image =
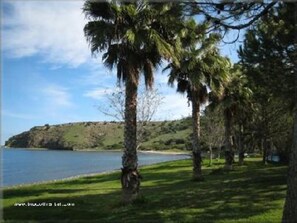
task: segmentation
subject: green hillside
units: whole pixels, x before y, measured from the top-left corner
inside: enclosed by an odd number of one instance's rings
[[[57,125],[47,125],[30,128],[30,130],[14,136],[5,142],[5,146],[10,147],[33,148],[65,149],[70,150],[110,150],[121,149],[123,146],[123,134],[124,124],[119,122],[80,122],[78,123],[72,123]],[[190,142],[191,126],[191,119],[187,118],[182,120],[170,121],[151,122],[145,126],[144,140],[140,148],[142,150],[166,150],[171,149],[186,150]]]

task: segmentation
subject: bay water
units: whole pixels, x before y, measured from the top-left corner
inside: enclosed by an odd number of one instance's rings
[[[4,187],[9,186],[34,183],[45,181],[60,179],[82,175],[96,173],[100,173],[108,171],[117,170],[121,168],[121,162],[122,152],[106,151],[73,151],[51,150],[21,149],[23,148],[1,148],[2,162],[2,173],[1,180]],[[166,161],[182,159],[188,158],[188,155],[176,154],[168,154],[146,153],[138,152],[139,165],[147,165]]]

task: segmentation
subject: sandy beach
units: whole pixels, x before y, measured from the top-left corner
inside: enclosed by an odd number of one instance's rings
[[[189,152],[177,151],[163,151],[149,150],[145,151],[144,149],[144,151],[142,150],[137,151],[140,153],[147,153],[158,154],[162,154],[177,155],[189,155],[191,154],[189,150]]]

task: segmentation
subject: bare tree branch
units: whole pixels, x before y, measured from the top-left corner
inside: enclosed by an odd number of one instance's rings
[[[226,28],[230,29],[234,29],[238,30],[246,28],[250,26],[251,25],[260,18],[264,15],[268,13],[269,11],[277,2],[272,2],[268,4],[260,13],[256,15],[248,22],[243,24],[237,25],[231,25],[223,23],[220,22],[222,21],[218,21],[219,24]]]
[[[164,98],[163,98],[156,88],[151,90],[143,90],[138,93],[137,114],[137,148],[139,148],[143,141],[145,136],[146,126],[152,119],[155,114],[156,114],[157,110],[162,103]],[[120,85],[111,93],[106,92],[106,98],[109,104],[104,107],[98,107],[98,110],[105,115],[115,118],[118,121],[124,121],[125,101],[125,95],[124,90]]]
[[[222,3],[217,3],[213,1],[206,1],[202,2],[198,1],[189,1],[184,3],[188,7],[187,10],[190,8],[191,13],[188,14],[192,16],[201,14],[205,16],[209,20],[213,21],[216,25],[225,29],[229,29],[240,30],[248,27],[264,15],[268,13],[272,7],[278,3],[277,1],[273,1],[268,4],[262,2],[257,4],[256,2],[244,2],[234,3],[230,2]],[[234,25],[226,22],[230,19],[232,19],[232,22],[239,20],[239,17],[245,17],[249,21]],[[251,13],[253,12],[257,13],[250,16],[245,15],[243,14]],[[221,16],[222,13],[226,16]],[[225,5],[229,6],[227,9]],[[218,15],[214,15],[215,12]],[[262,11],[260,9],[263,7]]]

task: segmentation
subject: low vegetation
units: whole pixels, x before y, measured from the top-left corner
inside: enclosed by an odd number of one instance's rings
[[[47,125],[32,128],[28,131],[12,137],[5,143],[6,146],[11,147],[34,148],[64,149],[75,150],[82,150],[86,149],[99,150],[115,150],[123,148],[123,123],[119,122],[82,122],[78,123],[72,123],[57,125]],[[151,122],[145,126],[144,138],[140,149],[145,150],[165,150],[174,149],[185,150],[190,139],[191,127],[191,119],[188,118],[174,121],[169,121]]]
[[[270,223],[280,222],[286,193],[286,166],[271,164],[265,165],[257,158],[248,158],[243,166],[235,166],[233,171],[225,172],[222,168],[223,160],[214,160],[213,165],[208,167],[208,160],[204,160],[203,171],[206,180],[199,182],[191,181],[192,167],[191,160],[184,160],[168,162],[140,168],[143,178],[141,190],[142,196],[131,204],[126,206],[119,202],[121,194],[119,180],[120,172],[92,176],[69,180],[5,189],[3,194],[4,202],[4,221],[37,222],[82,222],[94,220],[98,222],[207,222],[233,223],[244,222]],[[22,204],[33,203],[52,203],[52,207],[28,207],[16,206],[17,203]],[[69,203],[76,206],[54,206],[54,203],[63,205]]]

